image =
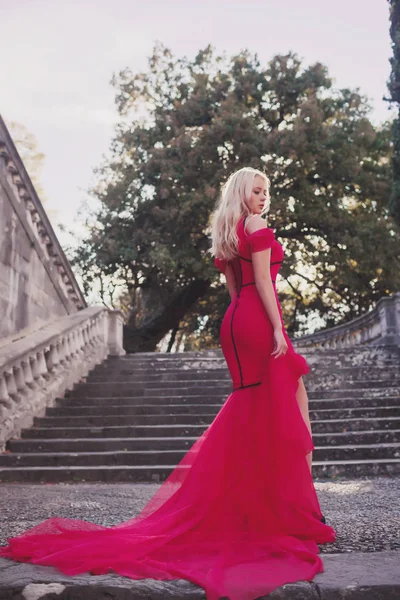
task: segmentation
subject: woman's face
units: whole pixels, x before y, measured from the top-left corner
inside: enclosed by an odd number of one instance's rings
[[[251,213],[259,214],[263,211],[268,195],[267,182],[261,175],[256,175],[254,178],[252,192],[248,205]]]

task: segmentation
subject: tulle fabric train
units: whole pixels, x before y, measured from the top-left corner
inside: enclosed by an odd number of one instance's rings
[[[335,540],[334,529],[319,522],[320,508],[304,456],[314,447],[307,430],[302,426],[300,413],[293,409],[296,401],[285,373],[272,379],[266,371],[264,382],[260,386],[241,389],[230,394],[211,425],[196,442],[137,517],[113,527],[105,527],[80,520],[57,518],[48,519],[19,536],[8,539],[9,547],[0,548],[0,556],[41,565],[52,565],[69,576],[89,571],[93,574],[102,574],[113,571],[134,579],[148,578],[168,580],[182,577],[206,589],[207,600],[218,600],[222,595],[234,600],[252,600],[286,583],[299,580],[311,580],[323,567],[317,544]],[[283,403],[271,402],[277,394]]]
[[[221,328],[221,342],[232,377],[233,389],[210,426],[198,439],[142,510],[137,517],[110,528],[78,519],[50,518],[16,537],[8,538],[8,546],[0,547],[0,556],[18,561],[53,566],[69,576],[83,573],[104,574],[112,571],[133,579],[149,578],[167,580],[183,578],[205,588],[207,600],[226,597],[232,600],[253,600],[286,583],[311,579],[324,568],[317,545],[335,540],[335,529],[320,522],[321,510],[305,456],[314,448],[311,436],[301,414],[296,398],[298,377],[308,371],[305,359],[296,353],[285,331],[289,347],[287,355],[278,359],[271,358],[272,333],[254,286],[249,283],[243,289],[241,300],[230,303]],[[273,235],[257,233],[252,239],[259,250],[273,243]],[[249,333],[249,314],[254,320],[254,331]],[[240,274],[247,276],[244,267]]]

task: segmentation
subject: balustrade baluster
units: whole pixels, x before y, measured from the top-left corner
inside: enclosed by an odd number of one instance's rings
[[[21,362],[24,375],[24,379],[27,386],[31,387],[34,382],[31,366],[29,359],[28,357]]]
[[[18,365],[20,366],[14,367],[14,375],[16,386],[18,392],[22,392],[26,390],[26,386],[22,365]]]
[[[45,380],[48,379],[48,371],[46,362],[45,357],[45,352],[46,351],[42,350],[37,353],[38,358],[39,370],[40,374]]]
[[[6,381],[5,374],[3,374],[0,378],[0,406],[2,406],[8,409],[12,408],[12,400],[8,392],[7,382]]]
[[[36,353],[34,353],[30,358],[31,369],[33,376],[35,386],[36,384],[38,386],[41,375],[39,362],[38,357]]]
[[[48,371],[52,372],[56,369],[60,362],[56,345],[52,345],[48,354],[47,361],[47,367]]]
[[[15,401],[19,400],[18,399],[18,394],[15,379],[13,370],[9,370],[11,371],[5,372],[5,378],[7,387],[8,395]]]
[[[70,334],[66,335],[64,342],[65,342],[65,357],[67,364],[71,361],[72,351],[70,339]]]
[[[83,346],[85,350],[87,348],[89,344],[88,331],[87,327],[86,326],[82,328]]]
[[[93,348],[96,346],[95,335],[95,326],[93,322],[94,321],[92,321],[89,326],[88,333],[89,331],[89,338],[90,342],[89,343],[92,348]]]
[[[80,357],[83,358],[85,355],[85,341],[83,335],[83,328],[79,328],[78,333],[78,348]]]
[[[63,366],[65,366],[66,362],[66,346],[65,339],[63,336],[62,338],[59,345],[59,356],[60,364]]]

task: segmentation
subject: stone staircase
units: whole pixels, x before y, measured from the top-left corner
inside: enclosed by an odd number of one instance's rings
[[[220,350],[175,354],[145,353],[109,358],[92,370],[85,381],[78,384],[41,417],[36,417],[33,427],[22,430],[21,439],[9,439],[5,451],[0,454],[0,482],[34,482],[125,481],[158,482],[164,480],[214,418],[231,391],[231,380]],[[337,350],[300,350],[311,364],[311,372],[305,380],[308,392],[314,444],[313,478],[353,477],[400,474],[400,356],[398,347],[370,347]]]

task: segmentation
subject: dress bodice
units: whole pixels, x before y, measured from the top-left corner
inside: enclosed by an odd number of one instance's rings
[[[275,284],[278,273],[284,257],[284,252],[281,244],[275,239],[275,235],[272,229],[268,228],[260,229],[250,234],[245,231],[245,226],[246,216],[242,216],[238,223],[237,227],[238,241],[237,256],[230,260],[215,258],[214,262],[218,269],[224,273],[227,265],[229,263],[234,273],[237,293],[239,293],[243,287],[255,284],[252,262],[252,253],[271,248],[270,271],[273,284]]]

